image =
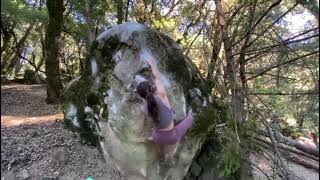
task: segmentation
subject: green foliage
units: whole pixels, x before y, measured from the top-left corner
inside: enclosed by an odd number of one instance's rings
[[[248,119],[246,121],[244,125],[244,131],[245,131],[247,135],[251,136],[255,135],[254,134],[258,129],[257,119],[254,116],[253,118],[251,114]]]
[[[195,119],[197,119],[196,123],[193,126],[191,130],[191,133],[193,137],[202,137],[209,133],[207,132],[212,129],[216,123],[217,119],[217,110],[211,107],[204,109],[200,114],[199,114],[195,116]]]
[[[42,8],[40,11],[38,8],[32,7],[24,1],[22,0],[1,0],[1,14],[6,14],[9,19],[13,21],[18,21],[29,22],[29,23],[37,21],[44,22],[48,21],[47,12],[45,8]]]
[[[240,168],[240,148],[239,144],[236,140],[236,136],[233,129],[229,128],[227,128],[225,132],[225,138],[223,147],[218,157],[219,161],[218,164],[219,174],[222,176],[228,177],[233,176],[237,173]]]
[[[37,73],[36,75],[35,71],[28,69],[26,69],[24,74],[24,78],[26,82],[32,84],[37,83]]]
[[[158,20],[153,20],[153,24],[155,28],[160,28],[163,32],[168,33],[172,31],[175,27],[175,23],[174,19],[160,19]]]
[[[234,128],[234,123],[232,123],[232,118],[227,105],[224,101],[220,99],[216,99],[213,106],[209,107],[208,107],[203,110],[198,114],[195,115],[195,119],[197,119],[196,123],[192,126],[191,132],[193,136],[198,136],[200,137],[206,135],[204,134],[214,134],[212,133],[207,133],[215,130],[215,125],[219,123],[224,123],[226,122],[228,127]],[[210,138],[210,135],[209,136],[208,138]]]
[[[249,149],[253,150],[257,150],[256,148],[256,144],[252,141],[250,141],[250,139],[254,139],[257,135],[257,130],[259,130],[259,124],[257,123],[258,119],[257,121],[256,117],[252,116],[252,114],[251,113],[248,117],[247,121],[244,124],[244,126],[242,132],[246,136],[247,136],[249,140],[248,143]]]
[[[102,18],[105,14],[103,13],[110,11],[115,11],[115,7],[112,6],[112,3],[106,3],[105,1],[101,0],[89,0],[90,4],[92,4],[91,9],[91,15],[92,20],[97,21]],[[85,17],[86,16],[85,7],[85,0],[71,0],[70,4],[71,4],[73,8],[72,10],[76,12],[72,13],[77,15]],[[85,21],[81,21],[77,23],[85,23]]]
[[[192,2],[188,1],[186,1],[186,3],[182,9],[181,11],[181,15],[184,17],[188,17],[191,16],[194,11],[194,4]]]
[[[227,104],[222,100],[220,99],[215,101],[215,109],[218,113],[217,117],[219,117],[220,121],[219,123],[226,123],[225,127],[221,133],[224,136],[219,136],[220,141],[219,143],[221,147],[222,147],[217,156],[218,161],[218,165],[217,166],[219,171],[219,175],[221,176],[228,177],[235,177],[240,167],[240,148],[235,131],[235,122],[231,112]],[[251,129],[255,126],[253,123]],[[217,138],[217,136],[214,137]]]
[[[207,134],[209,134],[205,139],[212,141],[216,141],[215,146],[219,146],[218,154],[208,154],[208,166],[214,165],[213,163],[218,162],[218,169],[221,176],[229,177],[233,177],[238,171],[240,167],[240,149],[239,144],[236,139],[234,119],[233,120],[232,115],[227,105],[224,101],[217,99],[214,104],[214,107],[204,109],[201,113],[195,116],[196,122],[193,126],[191,130],[192,136],[197,137],[203,137]],[[223,132],[223,136],[218,136],[215,127],[216,123],[222,123],[226,123],[226,128]],[[254,126],[253,124],[250,126]]]

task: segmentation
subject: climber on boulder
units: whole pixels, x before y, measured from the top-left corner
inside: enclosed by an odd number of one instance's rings
[[[155,77],[156,93],[155,95],[153,94],[151,84],[148,80],[141,83],[137,86],[137,94],[145,100],[146,104],[145,108],[146,114],[150,116],[155,126],[149,136],[147,136],[147,139],[153,141],[159,145],[160,149],[160,156],[163,160],[165,156],[165,147],[168,145],[172,145],[177,143],[184,136],[187,131],[191,126],[193,121],[192,112],[188,113],[186,118],[179,123],[175,126],[174,124],[175,114],[174,110],[172,110],[164,88],[160,80],[160,73],[157,68],[153,59],[147,60],[150,65],[153,73]]]

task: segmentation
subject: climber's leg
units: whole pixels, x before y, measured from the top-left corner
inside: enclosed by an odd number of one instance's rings
[[[173,129],[169,131],[165,131],[153,130],[152,135],[153,141],[158,144],[161,145],[171,145],[177,143],[178,139],[178,137],[175,129]]]
[[[192,126],[193,118],[192,113],[188,113],[187,117],[175,127],[176,131],[176,135],[177,135],[179,140],[185,135],[188,129]]]

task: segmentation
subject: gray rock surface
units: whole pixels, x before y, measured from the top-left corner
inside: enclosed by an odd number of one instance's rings
[[[20,179],[24,180],[29,178],[30,176],[28,170],[24,169],[20,169],[18,173],[17,174],[17,178]]]
[[[207,117],[203,110],[211,106],[213,99],[210,95],[194,64],[184,56],[179,46],[170,38],[143,25],[135,23],[126,23],[107,30],[98,37],[91,47],[90,56],[87,61],[85,71],[82,75],[68,84],[63,93],[62,104],[66,125],[72,129],[79,131],[82,137],[87,141],[97,145],[106,159],[112,158],[119,171],[132,179],[150,179],[154,180],[161,179],[183,179],[187,173],[194,157],[199,150],[208,130],[198,130],[203,122],[207,123],[204,128],[208,129],[214,123],[214,119],[207,120],[202,117]],[[149,58],[153,58],[156,62],[171,105],[176,113],[176,118],[179,122],[184,118],[188,109],[192,109],[195,114],[193,127],[187,134],[180,143],[170,147],[168,159],[164,162],[159,161],[157,145],[145,141],[144,134],[151,131],[152,121],[144,116],[142,109],[143,101],[135,92],[135,88],[144,78],[154,83],[154,78],[150,72],[150,67],[145,61]]]

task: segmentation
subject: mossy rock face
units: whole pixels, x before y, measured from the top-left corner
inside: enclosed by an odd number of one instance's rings
[[[184,119],[188,109],[192,109],[194,113],[202,115],[194,117],[194,125],[203,121],[206,112],[211,113],[210,118],[216,118],[216,111],[202,110],[213,108],[214,101],[204,83],[198,74],[194,64],[184,56],[179,46],[170,38],[143,25],[135,23],[126,23],[111,28],[100,34],[91,47],[90,54],[86,62],[84,73],[68,84],[63,93],[61,106],[64,113],[66,126],[79,132],[84,140],[98,146],[106,158],[113,159],[118,169],[126,175],[140,179],[183,179],[187,173],[193,158],[199,150],[206,136],[192,136],[191,129],[178,145],[171,146],[166,163],[160,163],[158,156],[158,149],[156,145],[145,141],[144,134],[151,131],[152,124],[151,120],[145,117],[143,111],[143,101],[135,92],[136,86],[143,80],[149,80],[154,84],[154,78],[150,73],[150,68],[146,61],[147,58],[153,58],[157,63],[170,103],[175,112],[177,121]],[[210,119],[210,125],[214,123],[216,119]],[[196,117],[202,117],[201,121]],[[205,131],[200,133],[206,135]]]

